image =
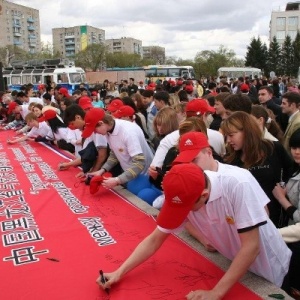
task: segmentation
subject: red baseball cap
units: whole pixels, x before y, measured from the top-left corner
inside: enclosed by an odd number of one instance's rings
[[[123,105],[121,108],[112,114],[115,118],[129,117],[132,117],[135,113],[134,109],[130,106],[126,105]]]
[[[110,104],[107,106],[107,110],[112,113],[117,111],[119,109],[124,105],[123,101],[120,99],[115,99],[113,100],[112,100]]]
[[[185,87],[185,91],[188,93],[192,93],[194,89],[192,85],[188,84],[190,85],[186,85]]]
[[[98,96],[98,93],[96,91],[92,91],[91,96]]]
[[[206,185],[205,182],[205,177],[201,168],[194,164],[188,163],[190,164],[181,164],[173,166],[169,172],[165,176],[163,182],[163,188],[165,196],[165,201],[159,214],[157,220],[157,224],[161,227],[167,229],[174,229],[179,227],[185,220],[189,212],[193,209],[194,205],[200,197]]]
[[[61,88],[57,91],[65,97],[70,97],[70,96],[67,89],[62,87],[63,88]]]
[[[84,119],[85,123],[85,125],[84,129],[82,133],[82,137],[85,138],[89,137],[94,131],[98,122],[102,120],[103,119],[105,115],[105,111],[101,108],[91,108],[86,114]]]
[[[90,109],[88,108],[93,108],[92,102],[90,98],[88,96],[84,96],[80,98],[78,104],[83,110]]]
[[[173,162],[173,164],[186,163],[192,162],[201,150],[205,148],[210,147],[207,136],[201,132],[197,132],[193,131],[194,132],[189,132],[184,134],[180,137],[179,144],[179,154]]]
[[[14,109],[18,106],[18,103],[14,102],[16,101],[11,101],[8,106],[8,112],[6,113],[11,114],[12,113]]]
[[[43,84],[39,84],[37,89],[40,90],[45,88],[47,87]]]
[[[48,121],[46,120],[54,119],[57,115],[56,111],[52,109],[47,109],[49,110],[44,111],[42,116],[38,119],[39,122]]]
[[[250,88],[249,89],[249,85],[248,85],[244,83],[240,85],[240,91],[245,93],[249,92]]]
[[[202,115],[208,112],[211,113],[215,113],[215,109],[211,106],[208,103],[205,99],[197,98],[188,102],[186,106],[186,111],[187,117]]]

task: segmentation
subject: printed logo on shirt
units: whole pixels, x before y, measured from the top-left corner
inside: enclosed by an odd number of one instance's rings
[[[185,141],[185,146],[192,146],[193,144],[193,142],[189,139]]]
[[[123,152],[125,150],[123,148],[119,148],[118,150],[119,152]]]
[[[177,204],[181,204],[182,202],[182,201],[178,196],[174,196],[176,197],[172,198],[172,202]]]
[[[226,216],[226,218],[225,218],[227,223],[231,225],[235,223],[235,221],[233,217],[231,216]]]

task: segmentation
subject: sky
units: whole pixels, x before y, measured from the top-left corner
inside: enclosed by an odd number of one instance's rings
[[[284,10],[288,1],[278,0],[253,0],[249,1],[233,0],[228,1],[192,0],[153,0],[149,1],[131,0],[126,1],[114,0],[60,0],[45,1],[37,0],[9,0],[12,2],[38,9],[40,14],[41,38],[44,43],[52,42],[52,28],[88,25],[104,29],[106,39],[125,37],[130,37],[141,40],[143,46],[165,46],[166,56],[193,60],[198,52],[205,50],[218,50],[220,45],[233,50],[239,58],[244,58],[252,37],[260,37],[263,42],[269,43],[269,25],[272,11]]]

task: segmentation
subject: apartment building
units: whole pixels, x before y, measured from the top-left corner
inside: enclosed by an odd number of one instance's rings
[[[105,37],[105,30],[86,25],[82,25],[84,26],[80,26],[57,28],[53,28],[52,31],[53,45],[54,53],[59,52],[62,57],[67,58],[74,57],[74,55],[83,50],[90,44],[95,44],[104,43]]]
[[[287,35],[291,36],[292,42],[295,38],[297,33],[300,29],[300,1],[295,2],[288,2],[284,11],[273,11],[271,15],[270,28],[270,41],[272,41],[273,37],[276,36],[278,43],[282,45]]]
[[[121,52],[131,54],[138,54],[142,56],[142,41],[129,37],[122,37],[118,39],[109,39],[105,40],[106,45],[107,45],[110,52],[115,53]]]
[[[40,52],[41,50],[40,22],[39,15],[39,10],[29,7],[21,5],[16,4],[5,0],[0,0],[0,44],[3,48],[7,45],[12,45],[17,46],[28,52],[33,53]]]

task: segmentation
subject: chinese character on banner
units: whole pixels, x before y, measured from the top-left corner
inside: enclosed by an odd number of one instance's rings
[[[35,248],[34,246],[31,246],[27,247],[16,249],[11,250],[11,252],[12,256],[3,258],[4,261],[13,261],[14,265],[17,266],[25,264],[34,263],[39,261],[40,260],[38,256],[43,254],[50,253],[47,249],[33,252]]]
[[[0,222],[0,227],[2,232],[11,231],[15,230],[16,229],[37,229],[37,226],[35,221],[33,218],[29,218],[23,217],[22,218]]]
[[[20,244],[31,242],[41,241],[45,239],[40,235],[40,234],[38,230],[30,230],[32,231],[13,232],[8,234],[4,234],[2,237],[4,246],[6,247],[9,246]]]

